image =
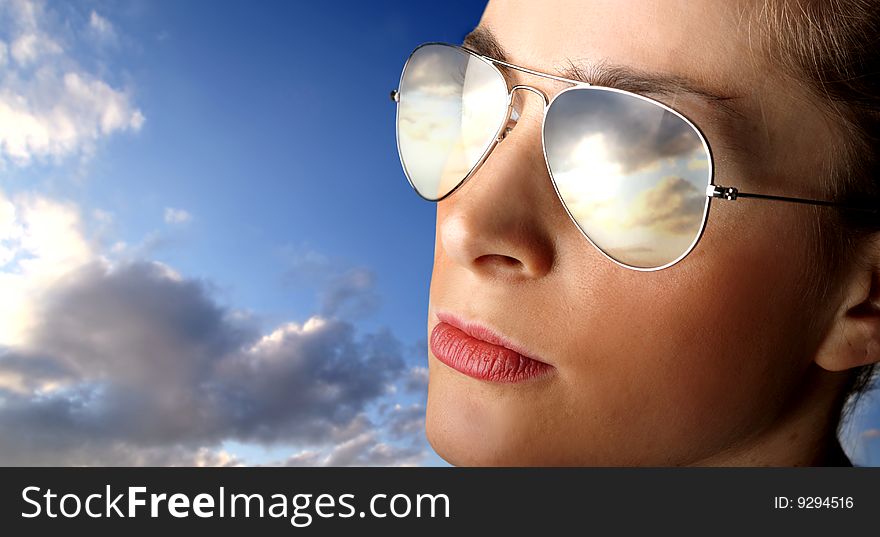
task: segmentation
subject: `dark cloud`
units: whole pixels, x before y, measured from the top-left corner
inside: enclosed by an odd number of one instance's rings
[[[630,174],[653,165],[662,159],[672,158],[689,159],[702,154],[703,146],[696,132],[677,116],[641,99],[621,97],[619,93],[594,89],[567,92],[555,100],[546,120],[545,135],[549,161],[555,171],[561,172],[572,167],[571,157],[582,140],[596,134],[602,135],[611,159],[620,165],[624,174]]]
[[[428,368],[419,366],[410,369],[404,378],[404,389],[412,392],[423,393],[427,390],[428,382]],[[421,349],[427,349],[427,342],[425,344]]]
[[[19,390],[30,392],[37,390],[50,383],[75,379],[77,375],[65,364],[54,357],[50,356],[20,352],[0,348],[0,375],[6,374]]]
[[[403,439],[411,438],[422,434],[425,428],[425,416],[426,410],[425,405],[416,403],[406,406],[396,405],[388,412],[386,428],[392,437]]]
[[[0,464],[128,464],[175,460],[185,464],[200,450],[213,449],[225,441],[314,445],[327,442],[344,444],[371,432],[363,418],[364,409],[387,394],[389,387],[407,374],[400,343],[387,329],[359,336],[352,324],[336,319],[313,319],[303,325],[285,325],[264,337],[253,324],[214,302],[207,283],[176,277],[158,264],[139,262],[109,270],[96,263],[76,272],[45,293],[37,318],[42,319],[25,347],[0,351],[0,379],[8,379],[0,393]],[[375,447],[376,461],[391,448]],[[342,451],[334,460],[346,460]]]

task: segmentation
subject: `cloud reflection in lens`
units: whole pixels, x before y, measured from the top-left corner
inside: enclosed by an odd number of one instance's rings
[[[436,201],[453,190],[479,161],[500,129],[507,116],[507,85],[503,77],[491,64],[456,48],[443,45],[426,45],[415,51],[406,66],[401,81],[398,114],[398,142],[402,161],[409,178],[421,196]]]
[[[572,89],[557,96],[548,112],[544,127],[544,140],[548,163],[556,186],[569,212],[587,236],[608,256],[626,265],[642,268],[657,268],[675,261],[688,250],[697,238],[708,204],[705,189],[710,182],[711,168],[708,152],[695,128],[680,116],[647,99],[607,88],[592,87]]]

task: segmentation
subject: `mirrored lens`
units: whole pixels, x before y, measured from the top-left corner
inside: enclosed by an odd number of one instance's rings
[[[543,136],[548,165],[559,194],[574,220],[594,244],[610,257],[627,266],[641,268],[659,268],[676,261],[688,252],[699,237],[708,205],[706,189],[711,180],[711,156],[698,131],[683,117],[655,102],[635,95],[606,88],[574,88],[560,93],[552,102],[545,119]]]
[[[507,117],[507,87],[503,76],[489,63],[452,46],[438,45],[425,45],[416,50],[405,65],[399,89],[397,127],[398,145],[402,164],[413,186],[422,197],[431,200],[438,200],[453,190],[470,172],[482,158],[499,132]]]

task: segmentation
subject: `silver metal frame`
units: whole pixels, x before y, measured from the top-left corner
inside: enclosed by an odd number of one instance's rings
[[[465,47],[441,42],[429,42],[418,46],[408,57],[401,74],[399,88],[402,82],[411,58],[420,49],[427,46],[442,46],[451,48],[480,59],[490,65],[507,83],[507,78],[498,67],[500,65],[513,70],[556,81],[573,85],[559,92],[551,99],[541,90],[532,86],[520,84],[512,86],[508,91],[507,103],[508,111],[492,140],[480,158],[464,178],[460,180],[452,190],[437,199],[425,198],[414,185],[400,151],[399,120],[399,106],[397,106],[395,126],[398,152],[403,170],[410,185],[420,197],[428,201],[438,202],[453,194],[475,174],[498,144],[503,140],[512,127],[508,127],[513,110],[513,95],[518,90],[529,91],[541,97],[544,102],[542,122],[542,150],[549,177],[556,193],[570,218],[586,239],[609,260],[624,268],[646,272],[661,270],[677,263],[693,251],[703,234],[707,223],[711,199],[734,200],[741,198],[753,198],[825,206],[843,207],[850,210],[880,213],[880,208],[852,206],[838,202],[742,192],[735,187],[714,184],[715,170],[712,150],[703,132],[688,117],[659,101],[631,92],[614,88],[594,85],[580,81],[538,71],[485,56]],[[705,193],[706,199],[700,228],[693,241],[685,251],[673,261],[658,267],[637,267],[620,262],[609,255],[590,238],[577,222],[560,194],[547,158],[544,129],[548,110],[559,96],[569,91],[587,89],[615,92],[638,98],[656,105],[684,120],[698,135],[706,151],[709,162],[708,182]],[[399,90],[391,90],[391,100],[399,104]]]

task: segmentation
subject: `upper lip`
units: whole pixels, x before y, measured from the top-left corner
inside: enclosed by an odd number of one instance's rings
[[[437,311],[436,316],[439,321],[444,322],[457,328],[470,336],[492,344],[504,347],[517,353],[525,357],[539,362],[548,363],[543,360],[536,357],[529,351],[522,346],[512,341],[495,330],[477,322],[465,320],[451,313],[443,311]]]

